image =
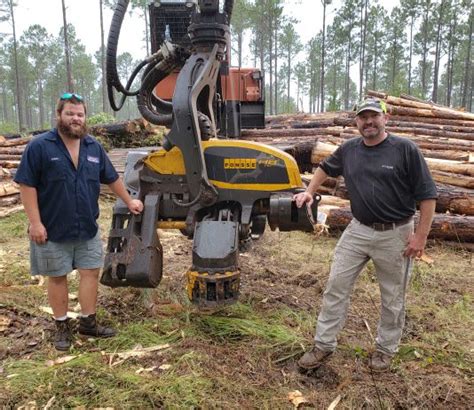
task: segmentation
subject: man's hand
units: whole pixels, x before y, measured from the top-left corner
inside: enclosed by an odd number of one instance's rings
[[[313,196],[309,193],[306,191],[293,195],[293,201],[295,201],[298,208],[302,208],[303,204],[307,204],[307,206],[311,206],[314,201]]]
[[[136,214],[134,215],[140,214],[143,210],[144,207],[143,202],[137,199],[132,199],[127,205],[127,206],[131,213]]]
[[[38,244],[44,244],[47,240],[47,233],[46,229],[42,223],[36,223],[30,225],[28,231],[29,236],[30,240]]]
[[[410,235],[407,248],[405,249],[404,256],[411,257],[421,257],[426,244],[426,236],[420,235],[415,233]]]

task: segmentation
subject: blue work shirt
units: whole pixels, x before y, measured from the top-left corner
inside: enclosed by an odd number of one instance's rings
[[[48,240],[55,242],[67,242],[92,239],[99,229],[96,221],[99,215],[98,199],[100,192],[100,184],[110,184],[116,181],[119,177],[103,148],[94,138],[88,135],[81,140],[80,145],[78,168],[76,169],[70,155],[57,130],[55,129],[32,138],[24,152],[18,169],[14,179],[17,183],[36,188],[41,221],[47,230]]]

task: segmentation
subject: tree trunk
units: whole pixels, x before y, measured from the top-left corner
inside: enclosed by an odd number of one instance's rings
[[[279,84],[278,77],[278,29],[278,25],[276,21],[275,22],[274,38],[275,40],[275,54],[274,52],[275,60],[275,81],[274,96],[275,100],[274,107],[274,113],[278,115],[278,82]]]
[[[434,124],[450,126],[456,127],[460,127],[473,128],[474,124],[472,121],[460,119],[453,119],[430,117],[421,117],[414,115],[391,115],[389,119],[389,123],[406,122],[410,122],[428,124]]]
[[[3,197],[19,193],[19,188],[17,184],[10,180],[11,181],[0,181],[0,197]]]
[[[16,161],[17,160],[21,160],[21,154],[17,155],[5,155],[0,153],[0,160],[12,161],[12,160]]]
[[[2,93],[2,100],[3,116],[4,122],[9,122],[9,111],[7,105],[7,96],[5,90]]]
[[[238,35],[237,39],[238,47],[238,68],[240,69],[242,66],[242,50],[243,40],[243,36],[242,32],[239,32]]]
[[[462,100],[461,105],[469,110],[471,109],[470,105],[467,100],[469,94],[468,89],[469,91],[470,76],[474,77],[472,73],[472,65],[471,58],[472,42],[474,27],[474,11],[471,10],[469,21],[469,37],[467,49],[467,54],[464,67],[463,85]]]
[[[273,21],[271,17],[269,15],[269,25],[270,23],[269,32],[269,41],[268,39],[269,47],[268,53],[269,59],[269,67],[270,77],[269,86],[270,114],[274,114],[275,113],[273,105],[274,102],[273,97],[273,57]]]
[[[359,100],[362,100],[363,96],[363,81],[364,77],[365,55],[365,51],[367,20],[367,8],[368,0],[364,0],[361,4],[361,40],[359,62]]]
[[[438,96],[438,81],[440,61],[441,44],[442,40],[441,35],[442,22],[442,18],[444,10],[444,0],[442,0],[439,6],[438,11],[437,31],[435,51],[434,69],[433,78],[433,86],[432,99],[436,104]]]
[[[39,77],[38,82],[38,94],[39,114],[39,121],[40,123],[39,128],[41,128],[44,126],[46,121],[44,109],[44,93],[42,81]]]
[[[429,14],[428,10],[425,10],[423,25],[423,31],[422,58],[421,77],[422,95],[424,99],[426,97],[427,89],[427,82],[426,77],[427,65],[428,43],[427,45],[428,39],[427,40],[428,34],[426,33],[428,22]]]
[[[12,145],[14,146],[0,146],[0,155],[7,155],[21,157],[22,154],[24,150],[24,148],[14,148],[18,146],[16,145]]]
[[[321,62],[320,85],[320,112],[324,112],[325,108],[324,106],[325,94],[324,86],[325,82],[325,43],[326,21],[326,12],[327,0],[322,0],[323,4],[323,24],[322,39]]]
[[[8,212],[11,208],[12,210],[12,206],[19,204],[21,202],[19,194],[13,194],[8,196],[0,197],[0,207],[5,208],[8,210],[0,212],[3,214],[3,212]]]
[[[350,34],[352,30],[350,30],[349,33],[348,45],[348,49],[346,58],[345,75],[345,81],[344,86],[345,84],[344,95],[344,109],[348,111],[349,105],[349,101],[350,79],[350,63],[351,59],[352,43],[350,36]]]
[[[446,78],[447,76],[446,95],[446,105],[451,106],[452,87],[453,81],[454,52],[455,48],[454,38],[455,34],[456,28],[457,13],[455,13],[453,20],[451,23],[449,33],[449,39],[448,56]]]
[[[408,94],[411,94],[412,71],[413,48],[413,31],[414,21],[414,17],[412,14],[411,18],[410,31],[410,39],[409,54],[409,58],[408,79]]]
[[[27,137],[25,138],[17,138],[9,139],[5,141],[0,142],[0,147],[14,147],[22,145],[26,145],[31,139],[31,137]]]
[[[436,212],[441,213],[451,212],[452,213],[471,216],[474,215],[474,191],[467,189],[459,188],[448,185],[437,183],[438,198],[436,204]]]
[[[431,172],[434,180],[439,183],[451,185],[464,188],[474,189],[474,178],[466,176],[438,170],[432,170]]]
[[[5,161],[0,161],[0,167],[6,168],[7,169],[14,168],[18,168],[20,161],[18,160],[3,160]]]
[[[373,69],[372,76],[372,87],[374,90],[377,89],[376,73],[377,73],[377,61],[378,59],[374,57],[377,56],[378,56],[378,43],[376,40],[374,45],[373,64],[372,71]]]
[[[439,109],[435,107],[428,109],[422,109],[394,106],[388,107],[388,112],[394,115],[411,116],[428,117],[448,119],[460,119],[473,120],[474,118],[474,113],[463,112],[445,109]]]
[[[287,86],[287,112],[290,112],[290,92],[291,72],[291,53],[289,48],[288,52],[287,61],[288,67]]]
[[[16,96],[15,96],[17,104],[18,128],[21,133],[23,130],[23,112],[20,83],[18,61],[17,42],[16,33],[16,29],[14,13],[14,7],[13,0],[9,0],[9,3],[12,23],[13,37],[14,58],[15,70],[15,76]]]
[[[105,76],[106,76],[105,57],[105,47],[104,34],[103,11],[103,0],[99,0],[100,14],[100,19],[101,41],[101,73],[102,77],[101,80],[102,102],[102,112],[108,112],[107,99],[106,81]]]
[[[470,243],[474,242],[474,216],[464,216],[444,214],[435,214],[430,232],[428,238],[432,239],[451,240]],[[327,223],[330,227],[330,231],[340,231],[344,229],[352,219],[352,214],[349,207],[340,208],[331,206],[321,206],[320,209],[323,212],[327,211]],[[414,223],[418,223],[419,216],[417,212]]]
[[[70,57],[70,52],[68,39],[68,35],[66,13],[65,0],[62,0],[63,23],[64,38],[65,56],[66,67],[67,75],[67,86],[69,92],[74,92],[74,85],[72,75]]]
[[[150,55],[150,51],[149,30],[148,16],[147,3],[149,2],[144,2],[143,9],[144,16],[145,22],[145,34],[146,48],[147,56]]]

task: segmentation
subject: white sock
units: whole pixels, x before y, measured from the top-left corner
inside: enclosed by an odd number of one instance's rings
[[[57,321],[65,321],[67,318],[67,314],[66,315],[56,318],[57,317],[53,318]]]

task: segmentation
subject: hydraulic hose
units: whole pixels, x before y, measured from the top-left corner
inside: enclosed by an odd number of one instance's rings
[[[106,64],[106,70],[107,90],[109,102],[114,111],[119,111],[122,107],[127,96],[138,96],[141,90],[133,91],[129,91],[136,77],[143,68],[143,67],[148,66],[143,77],[147,77],[147,72],[154,68],[157,61],[163,57],[161,51],[158,52],[139,63],[132,73],[125,87],[123,85],[118,74],[116,60],[119,37],[123,21],[129,4],[129,0],[118,0],[114,12],[109,33],[107,45]],[[151,93],[152,102],[160,112],[155,115],[163,114],[167,115],[172,113],[172,104],[157,97]],[[114,89],[118,92],[122,94],[121,99],[117,105],[114,96]],[[160,123],[163,121],[167,122],[170,120],[160,118]]]
[[[141,87],[137,96],[137,106],[139,111],[146,120],[154,124],[161,125],[170,126],[172,122],[172,114],[163,114],[159,112],[154,108],[153,103],[156,98],[153,94],[153,90],[157,84],[170,74],[177,65],[169,62],[161,61],[160,62],[147,70],[147,74],[143,78]]]
[[[126,96],[127,92],[126,88],[122,86],[117,70],[116,60],[119,36],[124,17],[130,0],[118,0],[114,12],[111,24],[107,43],[106,60],[106,75],[108,96],[111,107],[116,111],[120,110],[115,103],[113,92],[114,87],[119,92],[126,94],[121,98],[124,100]],[[118,105],[123,105],[123,100],[122,102]]]
[[[162,99],[158,97],[153,93],[152,93],[150,97],[153,104],[156,108],[161,114],[171,114],[173,106],[171,102]],[[147,76],[151,69],[153,69],[155,65],[151,64],[149,64],[145,70],[143,74],[142,79],[143,79]]]

